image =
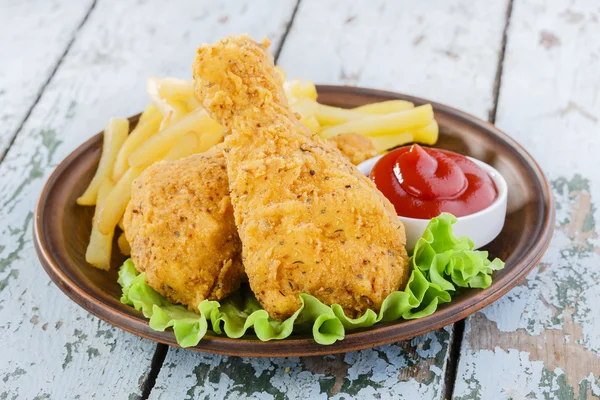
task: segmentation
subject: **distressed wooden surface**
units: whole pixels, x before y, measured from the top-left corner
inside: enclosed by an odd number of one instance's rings
[[[56,164],[74,148],[103,127],[110,116],[126,116],[139,112],[147,101],[145,94],[145,79],[154,75],[187,77],[191,75],[190,64],[198,44],[234,32],[248,32],[258,37],[269,35],[277,46],[295,7],[294,0],[275,3],[264,1],[215,2],[200,4],[196,1],[179,2],[176,8],[159,1],[98,1],[0,166],[0,339],[3,349],[0,359],[0,399],[75,399],[138,399],[142,393],[156,345],[103,323],[74,304],[49,280],[36,258],[31,239],[33,210],[43,183]],[[33,40],[45,32],[35,32],[29,37]],[[1,13],[4,20],[7,8],[3,7]],[[55,23],[71,24],[65,19]],[[48,23],[38,28],[47,29]]]
[[[600,232],[598,203],[600,199],[599,161],[600,147],[600,3],[595,0],[560,1],[534,0],[515,0],[510,22],[498,112],[497,125],[522,143],[538,161],[551,181],[557,205],[557,224],[553,242],[538,268],[520,285],[499,301],[468,319],[460,359],[455,394],[456,399],[518,399],[527,398],[544,399],[600,398]]]
[[[302,0],[293,24],[284,44],[278,61],[290,78],[300,77],[322,83],[354,84],[412,93],[462,105],[466,110],[485,118],[493,104],[493,87],[505,18],[506,2],[502,0],[475,7],[468,0],[437,1],[428,3],[371,1],[339,1]],[[271,359],[253,359],[204,355],[170,349],[151,395],[151,399],[192,398],[262,398],[266,399],[369,398],[376,396],[383,398],[430,399],[442,398],[445,390],[444,379],[452,329],[448,327],[414,339],[374,349],[330,357]],[[409,58],[415,65],[405,65]],[[472,23],[470,19],[487,21]]]
[[[0,159],[29,111],[35,102],[37,97],[56,67],[92,5],[92,0],[79,1],[39,0],[20,1],[0,0],[0,42],[2,50],[0,69]]]
[[[102,127],[110,116],[125,116],[139,112],[146,102],[145,77],[154,76],[188,77],[196,45],[232,33],[247,32],[257,37],[270,36],[278,50],[297,1],[178,2],[175,8],[157,0],[120,2],[99,0],[79,30],[91,2],[1,2],[0,25],[4,54],[17,61],[0,64],[0,99],[3,127],[0,131],[0,155],[36,100],[38,91],[44,91],[0,167],[0,338],[5,348],[0,359],[0,398],[140,398],[147,380],[156,345],[108,326],[69,301],[47,278],[37,260],[31,242],[32,211],[43,183],[52,169],[65,155]],[[460,399],[582,398],[600,397],[600,245],[596,199],[600,198],[598,167],[600,115],[600,6],[596,0],[514,0],[508,35],[496,121],[499,127],[518,139],[534,155],[551,179],[557,202],[557,233],[541,264],[524,283],[495,304],[467,320],[453,396]],[[495,75],[499,65],[508,0],[477,2],[462,0],[415,2],[302,0],[278,60],[291,77],[302,77],[321,83],[340,83],[400,91],[444,102],[483,118],[493,115]],[[442,398],[450,395],[444,385],[449,349],[454,340],[451,326],[435,332],[392,345],[330,357],[255,359],[215,356],[170,348],[149,397],[155,399],[188,398]],[[57,22],[38,25],[36,20]]]
[[[442,387],[438,382],[444,371],[451,327],[396,344],[333,356],[271,359],[229,357],[193,353],[183,350],[170,349],[149,399],[218,399],[222,398],[241,399],[316,399],[385,398],[408,398],[415,399],[438,398],[442,395]],[[414,384],[417,377],[422,379],[418,384]]]
[[[493,90],[507,7],[507,0],[479,1],[464,0],[406,1],[387,1],[339,0],[333,1],[303,0],[300,4],[296,20],[281,53],[280,63],[290,76],[300,76],[311,79],[318,83],[355,85],[402,92],[449,104],[486,120],[493,105]]]

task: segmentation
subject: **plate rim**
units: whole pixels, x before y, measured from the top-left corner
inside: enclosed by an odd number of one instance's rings
[[[541,195],[549,214],[542,223],[540,234],[531,249],[509,273],[502,277],[503,285],[493,285],[458,303],[461,307],[449,306],[427,317],[390,324],[366,330],[346,333],[345,338],[331,345],[319,345],[311,338],[289,338],[264,342],[257,339],[234,339],[222,336],[206,335],[198,345],[187,348],[195,351],[226,355],[264,357],[309,356],[336,354],[379,346],[414,337],[440,328],[465,318],[499,299],[522,281],[535,266],[547,249],[551,241],[555,223],[555,205],[550,185],[538,163],[517,141],[490,123],[453,107],[418,97],[395,92],[359,87],[331,85],[317,85],[317,93],[331,92],[409,100],[418,104],[429,103],[436,109],[445,111],[498,137],[509,144],[532,168],[543,188]],[[97,142],[101,136],[102,131],[84,142],[59,163],[44,185],[34,212],[33,240],[37,255],[44,269],[54,283],[72,300],[86,310],[109,324],[141,337],[179,348],[172,331],[157,332],[149,328],[148,321],[139,311],[139,317],[135,317],[98,300],[69,278],[51,255],[43,233],[43,212],[50,192],[57,179],[73,161]],[[139,118],[139,114],[128,118],[133,123]],[[429,324],[422,322],[432,319]]]

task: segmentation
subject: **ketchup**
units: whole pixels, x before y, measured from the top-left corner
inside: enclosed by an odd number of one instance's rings
[[[443,212],[448,212],[458,217],[475,213],[484,209],[491,205],[497,197],[497,190],[491,177],[476,164],[464,156],[450,151],[422,147],[415,145],[399,148],[387,154],[377,162],[370,173],[370,177],[377,187],[393,204],[398,215],[411,218],[428,219],[436,217]]]

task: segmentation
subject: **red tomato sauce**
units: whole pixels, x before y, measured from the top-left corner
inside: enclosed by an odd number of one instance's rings
[[[370,177],[377,187],[393,204],[398,215],[411,218],[428,219],[436,217],[443,212],[448,212],[458,217],[473,214],[490,206],[498,196],[496,186],[488,173],[466,157],[450,151],[422,147],[415,144],[411,146],[402,147],[388,153],[377,162],[370,173]]]

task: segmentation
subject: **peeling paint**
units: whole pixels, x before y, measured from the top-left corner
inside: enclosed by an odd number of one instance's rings
[[[197,398],[214,398],[331,399],[365,398],[370,396],[393,397],[402,394],[403,398],[415,398],[432,399],[439,398],[448,350],[450,327],[415,338],[391,345],[334,356],[300,358],[256,359],[205,355],[170,349],[151,396],[152,399],[168,399],[174,397],[190,399]]]
[[[465,345],[462,349],[458,380],[456,386],[459,399],[477,396],[483,398],[502,391],[504,398],[537,397],[565,399],[586,398],[600,379],[600,337],[597,332],[597,325],[600,320],[600,306],[596,299],[600,299],[600,280],[597,225],[595,219],[596,208],[591,197],[590,181],[579,174],[569,179],[562,177],[551,181],[557,204],[557,226],[552,243],[543,258],[542,265],[522,284],[514,289],[502,299],[469,319],[465,331]],[[486,365],[495,365],[494,374],[503,377],[495,380],[478,372]],[[512,370],[510,376],[499,375],[498,367]],[[515,378],[515,387],[504,387]]]
[[[26,371],[18,367],[11,373],[5,374],[2,380],[5,384],[10,378],[14,377],[17,377],[21,375],[25,375],[26,373]]]
[[[87,338],[87,334],[84,333],[78,329],[75,329],[73,335],[76,340],[68,342],[64,345],[66,352],[64,361],[62,365],[63,370],[67,368],[68,365],[72,362],[73,358],[73,353],[78,352],[80,347],[84,342]]]

